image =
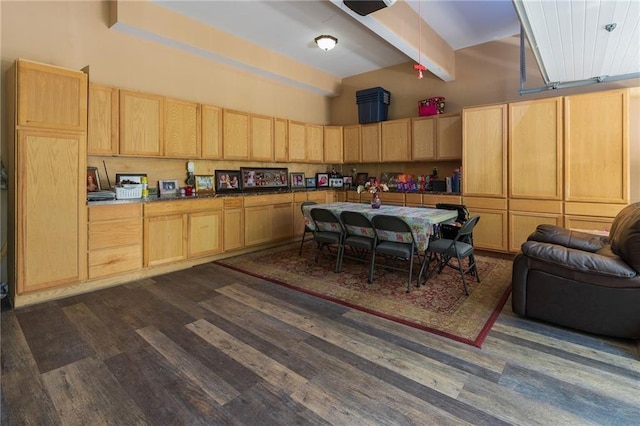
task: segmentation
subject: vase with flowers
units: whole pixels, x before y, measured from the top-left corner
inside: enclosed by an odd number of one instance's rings
[[[368,182],[363,185],[359,185],[357,188],[357,193],[368,192],[372,195],[372,199],[371,204],[372,208],[380,208],[381,204],[381,201],[379,196],[379,192],[385,192],[389,190],[388,186],[377,179]]]

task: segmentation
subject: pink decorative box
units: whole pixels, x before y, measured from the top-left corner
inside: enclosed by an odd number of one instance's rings
[[[419,116],[427,116],[444,113],[445,103],[445,97],[432,97],[418,102]]]

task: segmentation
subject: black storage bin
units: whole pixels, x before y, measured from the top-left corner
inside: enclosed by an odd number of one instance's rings
[[[358,106],[358,112],[359,124],[364,124],[378,122],[387,120],[388,112],[388,106],[390,102],[390,92],[380,87],[361,90],[356,92],[356,102]]]

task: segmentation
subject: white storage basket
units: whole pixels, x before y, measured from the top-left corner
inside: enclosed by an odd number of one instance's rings
[[[130,188],[116,186],[116,199],[136,199],[142,197],[142,185],[137,185],[136,187]]]

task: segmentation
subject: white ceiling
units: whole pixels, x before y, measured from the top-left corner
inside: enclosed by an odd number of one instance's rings
[[[292,1],[270,0],[201,1],[171,0],[151,0],[174,11],[335,76],[343,78],[419,59],[410,57],[394,46],[396,41],[388,37],[383,38],[357,21],[360,17],[347,8],[340,0],[304,0]],[[424,21],[432,28],[455,50],[499,39],[519,33],[520,25],[511,0],[422,0],[405,1],[416,13],[420,11]],[[338,38],[338,45],[332,51],[324,52],[315,45],[314,38],[322,34],[329,34]]]
[[[342,0],[239,0],[229,1],[207,0],[149,0],[156,4],[303,64],[341,79],[347,77],[411,61],[420,62],[445,82],[454,79],[450,69],[440,68],[437,62],[431,62],[430,52],[448,45],[449,52],[519,34],[521,20],[546,82],[552,84],[620,75],[637,77],[640,70],[640,0],[397,0],[396,4],[364,17],[358,15],[343,4]],[[407,41],[402,33],[405,27],[415,35],[418,30],[432,29],[446,44],[429,46]],[[314,38],[322,34],[329,34],[338,38],[338,45],[327,53],[315,45]],[[386,27],[390,13],[401,23],[394,29]],[[605,24],[615,22],[618,26],[611,33],[604,30]],[[421,22],[406,22],[407,16],[423,17]]]

